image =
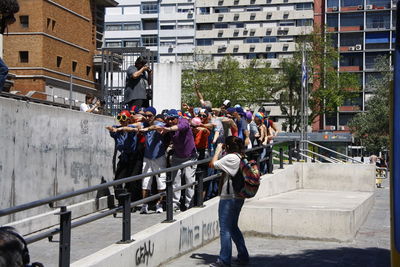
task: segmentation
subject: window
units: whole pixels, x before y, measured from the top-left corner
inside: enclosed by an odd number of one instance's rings
[[[28,28],[29,26],[29,16],[25,15],[19,17],[20,19],[20,23],[23,28]]]
[[[91,71],[91,67],[90,66],[86,66],[86,75],[89,76]]]
[[[216,29],[224,28],[228,28],[228,24],[226,23],[216,23],[215,26]]]
[[[200,14],[210,14],[210,7],[201,7],[199,8]]]
[[[160,28],[162,30],[174,30],[175,29],[175,25],[161,25]]]
[[[197,41],[196,39],[196,44],[199,46],[208,46],[212,45],[212,39],[198,39]]]
[[[351,13],[347,14],[342,14],[341,17],[341,25],[342,27],[359,26],[363,26],[364,22],[364,18],[363,13]],[[368,24],[368,18],[367,20],[367,26]]]
[[[180,29],[193,29],[194,27],[194,25],[177,25],[177,28]]]
[[[127,31],[130,30],[140,30],[140,24],[138,23],[134,23],[136,24],[124,24],[123,29]]]
[[[106,42],[106,47],[111,47],[109,48],[116,47],[121,47],[121,42],[117,41],[118,42]]]
[[[272,59],[277,57],[277,54],[275,53],[267,53],[266,58],[268,59]]]
[[[143,30],[157,30],[158,24],[157,26],[157,21],[156,19],[153,19],[149,20],[142,20]]]
[[[325,124],[331,126],[337,126],[337,113],[329,113],[325,114]]]
[[[56,61],[57,67],[60,67],[62,62],[62,57],[61,56],[57,56],[57,60]]]
[[[256,37],[252,38],[247,38],[245,39],[245,43],[260,43],[260,38]]]
[[[213,26],[213,24],[197,24],[197,30],[201,31],[202,30],[212,30]]]
[[[214,9],[214,13],[228,13],[229,11],[229,9],[225,7],[219,7]]]
[[[118,24],[108,24],[110,25],[106,25],[106,31],[121,31],[122,29],[122,25]]]
[[[137,40],[130,40],[128,41],[124,41],[124,47],[138,47],[139,45],[139,41]]]
[[[158,13],[158,7],[157,3],[142,3],[141,6],[141,13],[144,14],[151,14]]]
[[[339,114],[339,125],[344,126],[348,124],[350,120],[354,117],[355,114]]]
[[[75,72],[77,68],[77,64],[79,64],[75,61],[72,61],[72,72]]]
[[[254,53],[250,53],[246,55],[246,59],[253,59],[257,58],[257,55]]]
[[[248,12],[261,11],[261,7],[253,6],[251,7],[249,7],[245,10]]]
[[[173,40],[169,41],[162,41],[160,42],[160,46],[174,46],[176,45],[176,41],[172,41]]]
[[[56,21],[50,18],[47,18],[47,29],[49,29],[54,30],[56,23]]]
[[[149,35],[147,36],[142,36],[142,45],[145,46],[157,46],[157,40],[158,42],[157,35]]]
[[[295,7],[296,10],[309,10],[313,9],[313,4],[311,3],[297,3]]]
[[[296,20],[296,26],[313,26],[313,20],[311,19],[298,19],[300,20]]]
[[[280,23],[279,21],[279,26],[295,26],[295,22],[293,21],[281,21]]]
[[[28,63],[29,61],[29,52],[27,51],[19,51],[19,59],[20,63]]]
[[[271,37],[267,36],[263,38],[263,42],[266,43],[268,43],[277,42],[277,38],[275,37]]]

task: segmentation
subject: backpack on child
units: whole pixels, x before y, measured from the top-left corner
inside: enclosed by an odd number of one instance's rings
[[[236,196],[244,198],[251,198],[255,196],[258,190],[260,183],[260,179],[261,175],[256,160],[249,160],[245,157],[238,154],[235,154],[240,158],[240,162],[239,169],[236,175],[232,179],[232,185],[235,192]]]

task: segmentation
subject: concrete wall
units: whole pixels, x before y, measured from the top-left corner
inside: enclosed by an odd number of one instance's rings
[[[1,145],[0,162],[0,209],[9,207],[75,190],[100,183],[101,176],[105,177],[108,181],[112,180],[112,156],[115,143],[103,126],[114,124],[114,118],[21,101],[4,98],[0,98],[0,112],[1,116],[0,125],[0,141]],[[24,218],[41,213],[51,211],[49,207],[43,206],[36,209],[19,213],[14,216],[0,218],[0,224]],[[93,198],[94,193],[63,202],[69,204]]]
[[[164,109],[181,109],[181,65],[174,63],[169,64],[154,64],[154,76],[153,101],[153,105],[159,113]]]
[[[332,163],[328,164],[317,164],[310,163],[306,164],[301,164],[300,168],[302,180],[301,188],[308,189],[347,191],[358,191],[373,192],[375,189],[375,166],[367,164],[336,164]]]
[[[114,244],[74,263],[70,265],[75,267],[86,266],[104,267],[115,266],[121,267],[144,266],[157,266],[177,256],[202,246],[218,237],[219,235],[218,210],[218,197],[206,202],[205,208],[193,208],[174,217],[176,221],[171,223],[160,223],[151,227],[132,236],[136,241],[126,244]]]

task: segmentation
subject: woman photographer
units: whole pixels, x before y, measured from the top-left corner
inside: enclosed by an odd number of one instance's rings
[[[210,168],[220,169],[224,173],[220,181],[220,199],[218,211],[220,230],[220,246],[221,244],[220,254],[218,260],[209,266],[215,267],[231,265],[232,245],[232,239],[237,248],[238,254],[236,261],[239,264],[246,264],[249,260],[249,256],[243,236],[238,226],[238,221],[241,209],[244,203],[244,199],[236,196],[232,184],[236,174],[239,170],[240,161],[244,154],[244,144],[242,139],[232,136],[226,138],[225,144],[220,143],[217,145],[215,153],[210,163]],[[227,154],[220,159],[218,159],[224,148]]]

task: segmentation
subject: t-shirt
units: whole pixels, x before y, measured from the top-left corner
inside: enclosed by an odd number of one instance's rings
[[[173,132],[171,133],[171,137],[174,147],[175,152],[175,156],[179,158],[188,158],[196,151],[193,134],[188,120],[183,118],[179,118],[178,123],[178,131]]]
[[[215,169],[219,169],[223,171],[225,173],[223,176],[222,187],[220,197],[224,199],[234,198],[235,197],[234,190],[232,184],[232,180],[229,181],[229,195],[227,190],[228,186],[228,179],[232,179],[233,175],[234,177],[239,170],[240,160],[239,156],[233,153],[231,153],[226,155],[214,163],[214,165]]]
[[[194,136],[195,140],[195,144],[196,148],[201,149],[206,149],[208,145],[208,136],[210,135],[210,131],[207,129],[200,129],[194,128],[193,131]]]
[[[235,121],[238,128],[238,137],[243,140],[245,139],[244,131],[248,130],[247,129],[247,121],[243,118],[239,119],[241,120]]]
[[[92,108],[92,105],[90,104],[82,103],[80,106],[80,111],[81,111],[85,112],[91,108]]]
[[[122,161],[128,160],[128,154],[130,154],[136,151],[137,141],[137,134],[134,132],[129,132],[122,131],[118,132],[110,132],[111,137],[113,137],[115,141],[116,145],[116,148],[121,154],[119,158]],[[128,127],[136,128],[135,127],[134,125],[128,125]],[[122,127],[120,126],[113,126],[116,127]]]
[[[164,142],[163,137],[161,134],[154,130],[153,131],[149,131],[145,133],[146,143],[145,149],[144,156],[145,157],[149,159],[156,159],[164,155],[165,155],[165,146]],[[163,123],[155,120],[154,125],[162,126],[166,125]]]
[[[141,76],[136,79],[133,79],[132,76],[134,73],[138,71],[138,69],[134,66],[130,66],[127,70],[126,84],[124,94],[124,102],[127,103],[133,100],[140,99],[147,99],[146,91],[147,85],[147,77],[145,73],[142,73]]]

